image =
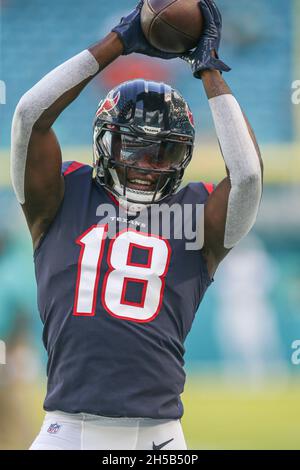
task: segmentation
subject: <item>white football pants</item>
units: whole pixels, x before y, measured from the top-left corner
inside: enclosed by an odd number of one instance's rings
[[[159,420],[147,418],[112,418],[82,413],[72,414],[61,412],[47,412],[40,432],[29,449],[32,450],[163,450],[185,450],[187,449],[181,425],[180,420]]]

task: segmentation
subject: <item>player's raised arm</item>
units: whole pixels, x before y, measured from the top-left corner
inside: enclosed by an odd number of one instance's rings
[[[209,198],[205,207],[205,239],[204,250],[209,262],[211,271],[214,272],[220,262],[228,252],[232,248],[249,232],[255,222],[262,194],[262,163],[258,146],[253,133],[237,101],[231,93],[218,71],[208,71],[203,73],[202,78],[209,102],[221,151],[225,162],[228,175],[217,187]]]
[[[116,26],[110,34],[103,40],[67,61],[49,73],[22,97],[16,108],[12,125],[11,164],[11,174],[13,186],[18,199],[22,206],[35,246],[38,241],[53,219],[63,198],[64,192],[64,180],[61,174],[61,153],[59,144],[51,127],[61,113],[80,93],[96,74],[102,70],[121,54],[127,55],[133,52],[139,52],[168,59],[178,55],[164,53],[151,47],[144,38],[140,25],[140,12],[143,2],[140,2],[136,8]]]
[[[205,21],[205,29],[198,46],[195,51],[182,57],[190,63],[195,78],[201,78],[208,98],[222,155],[225,163],[228,176],[220,183],[208,199],[205,207],[204,254],[207,260],[209,272],[212,276],[219,263],[226,255],[250,230],[255,222],[262,194],[262,180],[263,166],[258,146],[253,132],[238,103],[223,78],[220,72],[226,72],[231,69],[218,58],[218,50],[221,37],[222,19],[218,9],[212,0],[201,0],[200,5]]]
[[[55,215],[63,197],[64,191],[64,180],[61,174],[61,153],[59,144],[51,127],[62,111],[73,101],[96,74],[121,54],[123,49],[122,44],[115,33],[110,33],[107,37],[89,50],[85,50],[56,68],[44,77],[21,98],[15,111],[12,126],[11,159],[11,174],[13,186],[17,197],[23,208],[32,237],[35,245]]]

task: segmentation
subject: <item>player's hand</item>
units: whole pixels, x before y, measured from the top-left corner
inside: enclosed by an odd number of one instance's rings
[[[111,30],[116,33],[117,33],[124,47],[123,55],[127,55],[134,52],[164,59],[172,59],[180,56],[180,54],[170,53],[164,52],[152,47],[145,37],[142,30],[140,22],[140,14],[144,1],[145,0],[141,0],[133,11],[127,16],[122,18],[119,24]]]
[[[225,63],[218,59],[218,51],[221,39],[222,21],[221,14],[213,0],[200,0],[199,5],[202,12],[205,26],[198,45],[195,49],[182,55],[181,58],[188,62],[190,65],[195,78],[201,78],[201,73],[206,70],[217,70],[227,72],[231,70]]]

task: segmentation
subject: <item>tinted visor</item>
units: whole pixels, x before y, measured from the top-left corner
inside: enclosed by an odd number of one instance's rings
[[[184,161],[188,154],[189,149],[189,145],[185,143],[168,141],[167,140],[161,141],[149,140],[126,134],[105,131],[102,139],[102,143],[108,155],[110,155],[115,162],[146,169],[171,170],[176,168]]]

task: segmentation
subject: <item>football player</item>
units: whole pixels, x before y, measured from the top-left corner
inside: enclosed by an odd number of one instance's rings
[[[75,162],[62,163],[61,150],[52,126],[60,114],[82,91],[92,79],[119,56],[136,52],[169,60],[178,56],[154,49],[145,39],[140,24],[142,2],[101,41],[54,69],[22,97],[15,111],[12,128],[11,171],[14,190],[24,212],[33,241],[39,308],[44,328],[43,340],[48,353],[48,386],[44,407],[46,414],[42,429],[30,449],[187,449],[180,421],[184,411],[180,397],[184,387],[184,343],[201,300],[220,262],[249,231],[255,222],[262,193],[262,163],[255,137],[239,105],[221,75],[231,69],[218,58],[222,23],[220,13],[212,0],[202,0],[199,4],[205,19],[205,27],[198,46],[181,57],[190,64],[194,77],[203,81],[228,175],[216,187],[198,182],[179,188],[185,170],[192,157],[194,130],[192,113],[182,96],[169,85],[140,79],[120,84],[99,103],[94,125],[94,168]],[[145,216],[141,224],[136,214],[151,214],[150,208],[162,206],[183,208],[190,205],[194,217],[198,205],[204,205],[204,243],[193,250],[187,249],[185,237],[168,237],[158,229],[150,230]],[[117,214],[120,204],[127,216],[106,218],[100,207],[113,207]],[[115,235],[109,238],[110,221],[117,221]],[[178,228],[184,219],[175,214],[173,223]]]

